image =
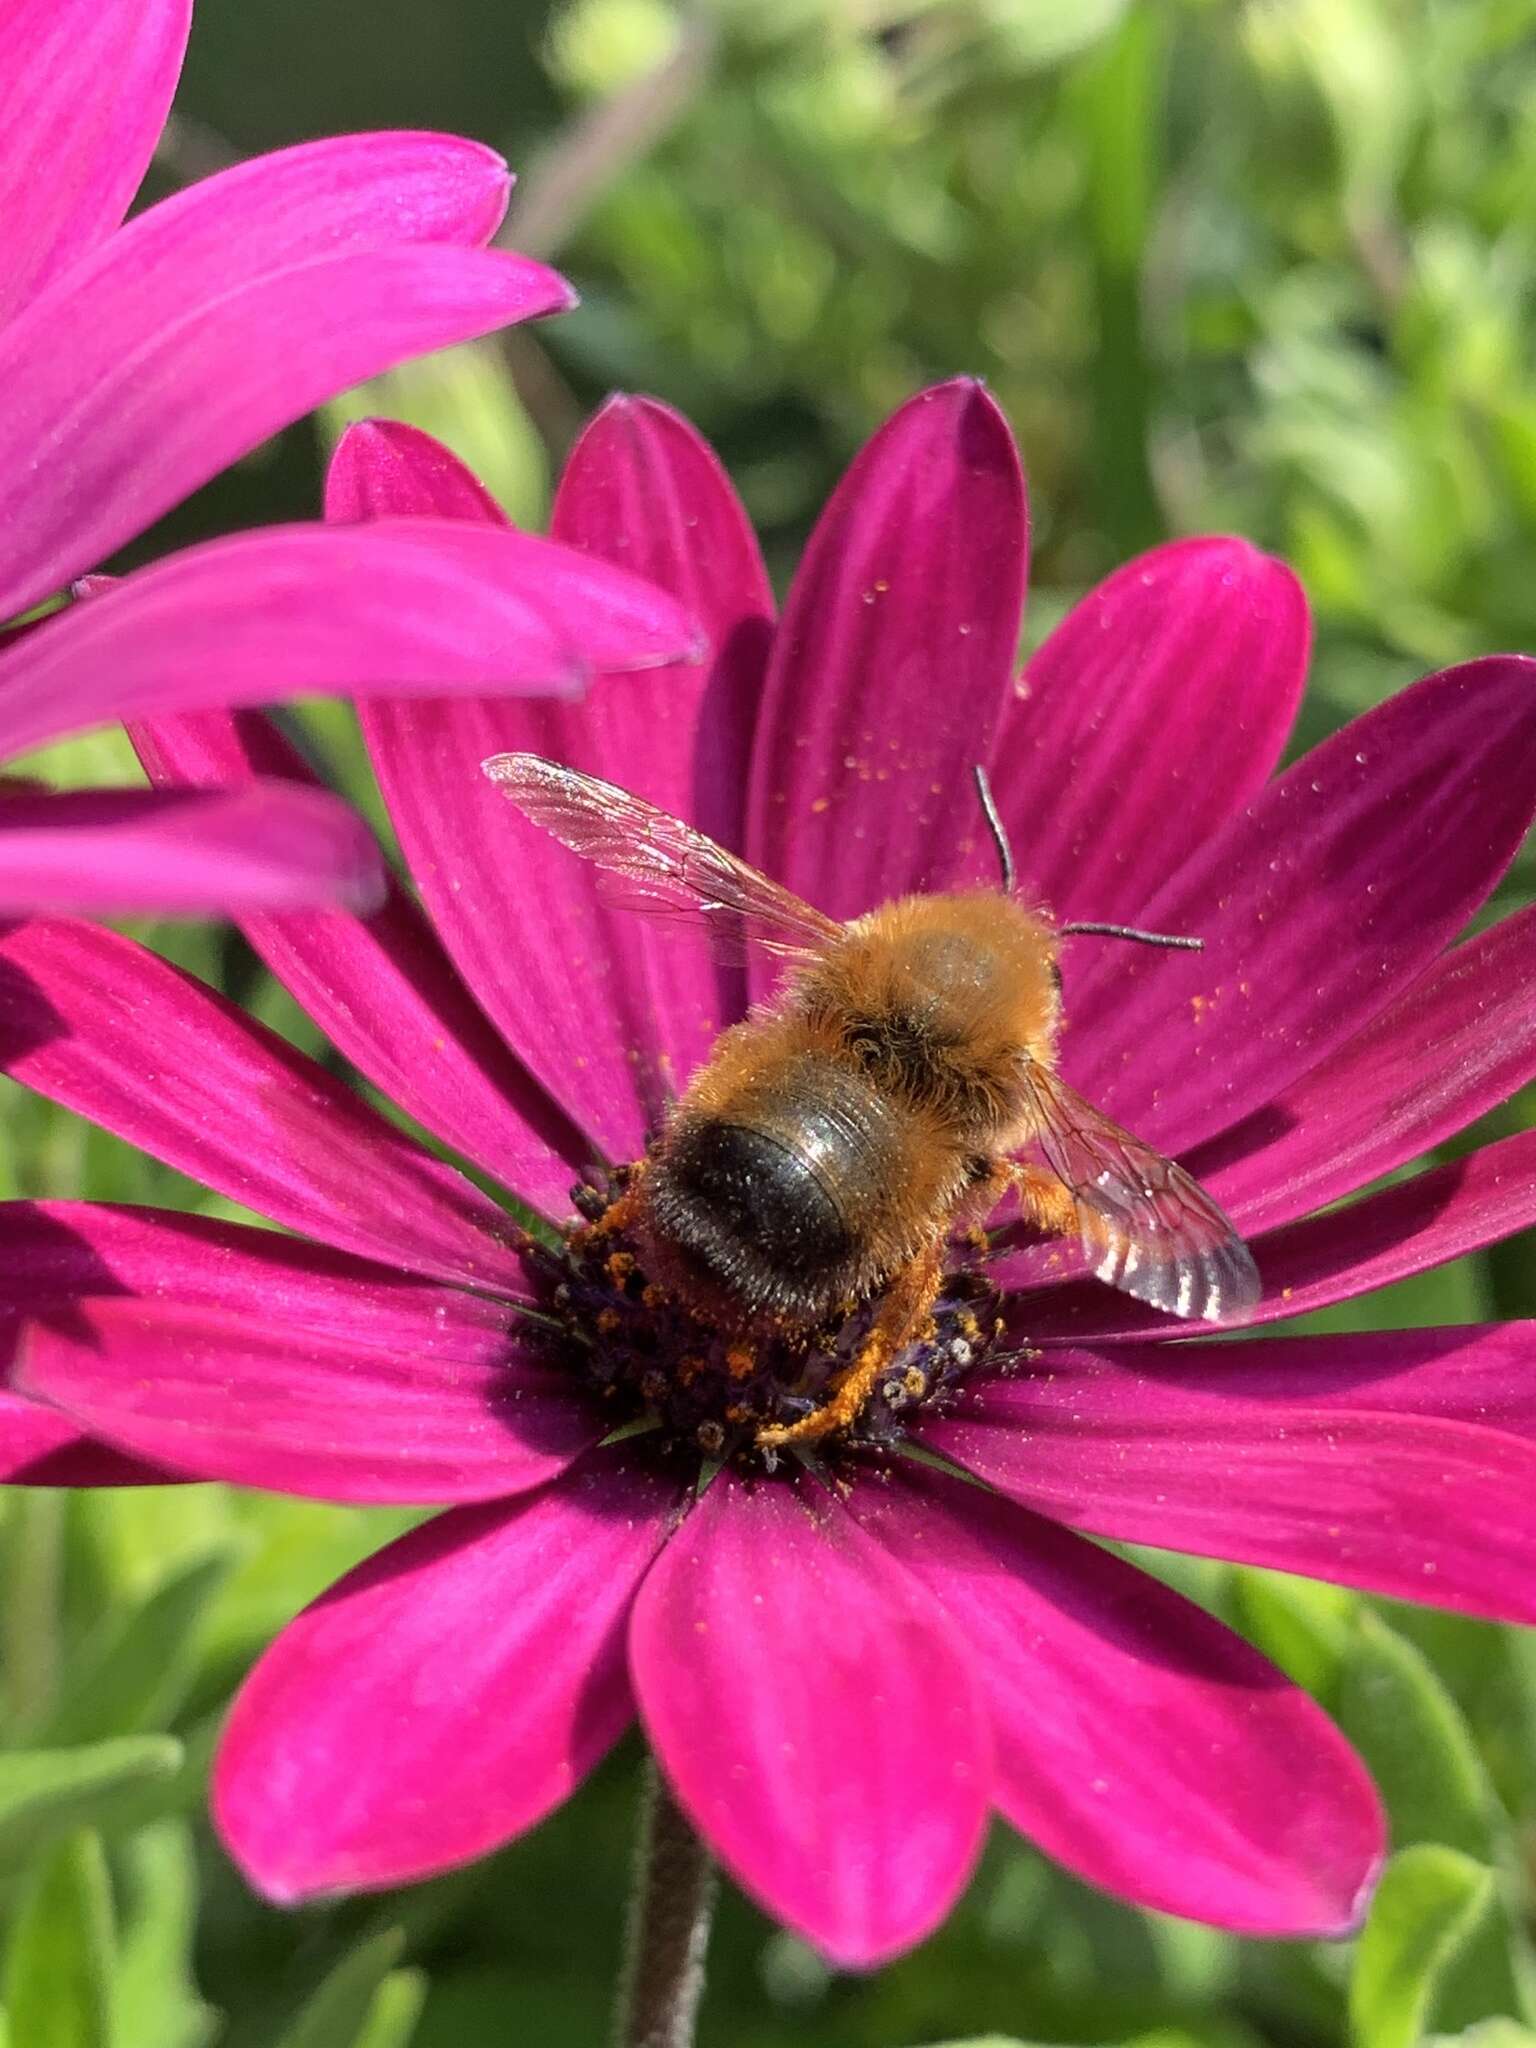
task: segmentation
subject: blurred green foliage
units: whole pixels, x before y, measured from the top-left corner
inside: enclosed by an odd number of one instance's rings
[[[274,443],[162,524],[133,559],[204,533],[315,510],[321,448],[341,417],[394,410],[444,434],[529,521],[581,417],[608,386],[649,389],[688,410],[720,445],[784,578],[819,503],[861,438],[916,385],[964,369],[989,377],[1024,442],[1037,525],[1032,634],[1125,553],[1170,533],[1231,527],[1291,557],[1308,583],[1320,624],[1308,740],[1425,668],[1497,647],[1536,647],[1536,0],[447,0],[201,0],[179,120],[156,179],[163,188],[226,157],[349,125],[444,125],[496,142],[524,174],[510,238],[568,269],[585,296],[577,315],[400,375]],[[560,1815],[485,1866],[400,1894],[279,1915],[246,1894],[201,1817],[210,1743],[233,1684],[280,1622],[403,1521],[199,1488],[77,1498],[15,1492],[0,1503],[0,2048],[570,2048],[602,2039],[627,1875],[636,1754],[623,1749]],[[1536,1803],[1536,1640],[1255,1572],[1153,1560],[1309,1686],[1361,1746],[1391,1804],[1394,1857],[1369,1924],[1352,1949],[1236,1942],[1098,1899],[1000,1831],[967,1900],[939,1937],[874,1980],[834,1979],[804,1947],[728,1896],[715,1937],[702,2036],[729,2048],[1002,2048],[1092,2042],[1150,2048],[1536,2047],[1529,1868]],[[226,1210],[174,1175],[6,1085],[4,1188]],[[1536,1313],[1528,1246],[1512,1246],[1317,1320],[1332,1329]],[[316,1034],[228,933],[180,926],[150,938],[316,1052]],[[347,714],[320,706],[309,730],[345,788],[377,811]],[[121,777],[124,743],[104,735],[51,751],[48,769],[69,784]],[[1532,1122],[1529,1098],[1490,1118],[1482,1138]],[[1500,907],[1532,894],[1519,865]]]

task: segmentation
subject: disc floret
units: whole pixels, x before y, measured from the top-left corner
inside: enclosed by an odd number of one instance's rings
[[[853,1302],[829,1324],[807,1333],[769,1330],[748,1335],[716,1328],[648,1277],[642,1248],[623,1224],[611,1227],[618,1205],[636,1176],[633,1166],[594,1176],[572,1191],[580,1220],[568,1227],[561,1249],[538,1251],[551,1313],[560,1329],[551,1339],[565,1367],[583,1380],[611,1414],[614,1429],[649,1423],[663,1453],[712,1459],[770,1473],[782,1462],[781,1454],[756,1442],[760,1430],[794,1423],[817,1408],[856,1355],[870,1328],[877,1303]],[[985,1359],[997,1368],[996,1345],[1002,1330],[995,1294],[981,1270],[981,1247],[960,1242],[932,1310],[916,1338],[895,1354],[851,1426],[826,1442],[826,1452],[890,1449],[901,1442],[917,1412],[942,1408],[968,1372]]]

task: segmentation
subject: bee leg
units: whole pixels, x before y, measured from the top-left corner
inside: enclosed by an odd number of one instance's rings
[[[570,1242],[581,1250],[630,1228],[638,1218],[641,1202],[641,1171],[637,1168],[624,1192],[616,1197],[593,1222],[576,1225],[570,1233]]]
[[[770,1449],[818,1440],[835,1431],[850,1426],[857,1418],[882,1372],[922,1327],[938,1294],[942,1278],[942,1243],[930,1244],[893,1282],[862,1345],[852,1361],[835,1382],[829,1400],[793,1425],[771,1425],[757,1431],[756,1445]]]

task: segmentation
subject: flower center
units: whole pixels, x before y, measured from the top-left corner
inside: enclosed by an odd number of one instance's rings
[[[879,1306],[878,1297],[858,1304],[842,1319],[809,1333],[734,1336],[705,1321],[647,1277],[641,1249],[623,1228],[604,1227],[608,1213],[632,1180],[633,1168],[620,1168],[573,1191],[582,1221],[569,1227],[562,1251],[534,1247],[532,1256],[544,1282],[545,1306],[559,1328],[552,1338],[563,1367],[584,1380],[618,1428],[644,1426],[656,1431],[660,1448],[695,1459],[699,1456],[772,1472],[783,1454],[756,1442],[760,1429],[798,1422],[826,1400],[851,1364]],[[980,1248],[958,1246],[931,1314],[918,1337],[893,1357],[850,1427],[820,1441],[822,1453],[899,1444],[916,1412],[942,1406],[966,1373],[994,1349],[1002,1329],[995,1293],[982,1275]]]

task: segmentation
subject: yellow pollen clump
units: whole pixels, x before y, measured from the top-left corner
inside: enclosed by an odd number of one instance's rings
[[[902,1385],[907,1395],[914,1399],[921,1399],[927,1394],[929,1381],[927,1374],[916,1366],[909,1366],[904,1373]]]

